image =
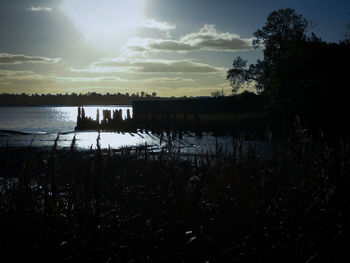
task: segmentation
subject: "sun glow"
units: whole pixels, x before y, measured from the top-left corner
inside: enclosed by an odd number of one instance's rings
[[[74,25],[83,35],[86,40],[92,43],[104,46],[109,45],[114,45],[127,37],[137,29],[144,19],[144,15],[146,0],[63,0],[60,6],[60,8],[65,15],[71,20]]]

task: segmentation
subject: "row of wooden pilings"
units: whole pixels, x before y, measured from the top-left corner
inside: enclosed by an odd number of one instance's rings
[[[87,117],[85,113],[85,109],[84,108],[79,106],[78,109],[77,123],[76,130],[88,130],[99,129],[97,130],[104,129],[111,129],[116,128],[116,129],[124,123],[126,122],[130,122],[132,120],[130,112],[130,109],[127,109],[127,114],[126,119],[123,119],[122,109],[118,110],[103,110],[102,113],[102,118],[100,121],[100,112],[98,108],[96,114],[96,118],[95,120],[90,117]]]
[[[143,131],[147,133],[150,132],[156,134],[160,134],[164,132],[169,133],[181,134],[187,131],[193,131],[199,136],[201,136],[201,130],[199,116],[194,114],[179,114],[171,113],[162,114],[156,113],[143,113],[131,118],[130,109],[127,109],[126,119],[123,119],[122,110],[102,110],[102,118],[101,120],[99,110],[97,109],[95,120],[86,116],[84,107],[78,107],[78,113],[76,130],[107,130],[121,132],[132,132]]]

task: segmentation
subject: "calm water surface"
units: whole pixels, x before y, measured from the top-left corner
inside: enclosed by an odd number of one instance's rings
[[[76,124],[77,116],[77,107],[0,107],[0,145],[17,146],[52,146],[59,132],[60,135],[58,143],[59,147],[69,147],[75,134],[77,141],[77,147],[83,149],[96,148],[96,140],[99,134],[95,131],[74,132]],[[147,134],[141,132],[133,133],[123,133],[101,132],[100,137],[100,143],[102,148],[106,148],[110,147],[115,149],[124,146],[129,146],[148,145],[153,146],[155,150],[159,150],[166,145],[167,141],[166,135],[161,141],[159,135]],[[216,138],[209,133],[203,134],[203,137],[199,138],[192,133],[186,133],[182,140],[175,140],[173,143],[175,147],[180,147],[182,152],[194,153],[199,152],[214,151],[216,142],[222,145],[228,152],[232,151],[232,137],[226,136]],[[99,109],[101,114],[103,109],[113,110],[122,109],[124,119],[128,108],[132,112],[132,107],[122,106],[86,106],[85,109],[86,116],[96,118],[97,109]],[[255,141],[254,143],[260,151],[267,151],[266,143],[261,141]],[[245,148],[253,142],[244,142]]]
[[[77,107],[0,107],[0,130],[8,130],[32,133],[41,133],[56,134],[59,132],[73,132],[76,125],[77,115]],[[124,118],[126,115],[126,110],[130,109],[132,113],[132,107],[104,106],[84,106],[86,116],[96,118],[96,112],[98,108],[101,114],[102,109],[114,110],[117,109],[122,109]]]

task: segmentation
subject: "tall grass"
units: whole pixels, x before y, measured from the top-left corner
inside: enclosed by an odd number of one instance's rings
[[[222,262],[251,261],[270,262],[274,260],[297,262],[336,261],[349,256],[347,245],[349,238],[349,178],[350,150],[348,141],[341,141],[337,144],[330,145],[321,138],[316,142],[299,127],[292,137],[275,144],[273,158],[267,161],[263,160],[253,145],[244,152],[242,140],[233,140],[234,153],[227,153],[224,146],[217,143],[208,154],[185,157],[170,142],[167,149],[157,153],[149,151],[147,145],[135,149],[123,148],[118,151],[108,150],[102,151],[97,137],[97,149],[83,152],[76,149],[74,139],[69,150],[57,150],[57,141],[49,152],[32,149],[25,156],[20,172],[15,175],[2,177],[0,207],[0,259],[4,262],[18,260],[48,262]],[[2,149],[1,157],[9,150]]]

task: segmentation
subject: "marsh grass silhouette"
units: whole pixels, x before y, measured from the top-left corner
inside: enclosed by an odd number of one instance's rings
[[[2,173],[1,179],[0,218],[0,259],[5,262],[19,260],[61,262],[197,262],[270,261],[283,259],[288,262],[304,262],[310,259],[317,261],[327,260],[332,261],[348,257],[349,226],[350,198],[347,188],[349,184],[349,142],[345,140],[331,146],[321,138],[316,143],[297,122],[293,136],[275,144],[273,158],[267,161],[263,160],[253,145],[244,152],[242,140],[233,140],[234,153],[225,153],[225,147],[217,143],[210,152],[188,156],[183,156],[178,148],[173,146],[170,138],[167,148],[157,153],[151,151],[146,145],[141,147],[101,150],[98,137],[96,150],[82,151],[76,150],[74,138],[70,150],[58,150],[56,142],[49,152],[32,148],[23,153],[22,167],[14,173]],[[2,164],[11,161],[5,157],[16,152],[12,148],[1,148]],[[7,165],[6,170],[17,168]]]

